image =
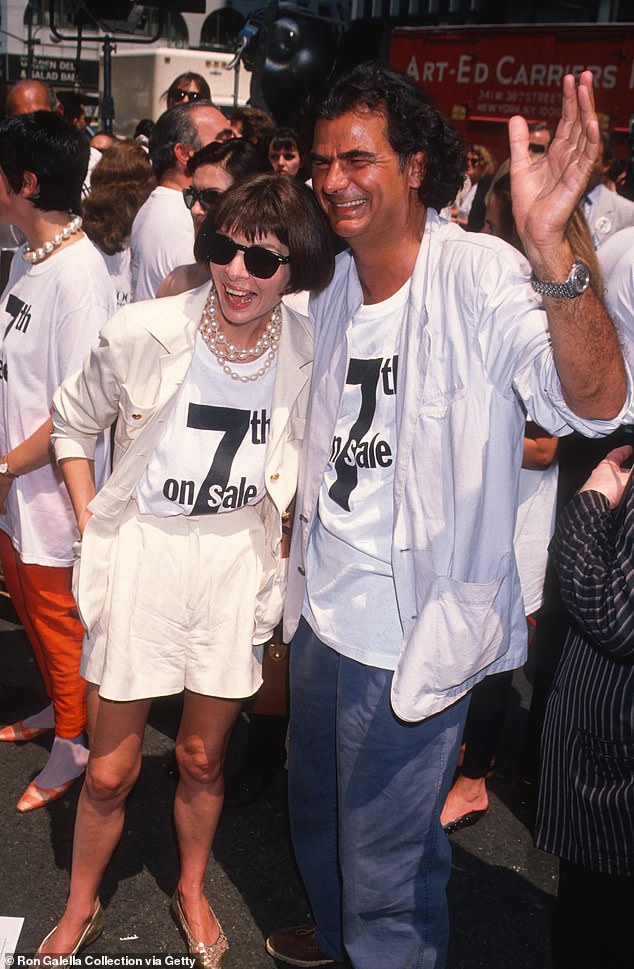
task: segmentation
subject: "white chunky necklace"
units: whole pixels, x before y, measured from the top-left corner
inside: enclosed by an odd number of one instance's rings
[[[32,265],[42,262],[45,259],[57,248],[72,235],[79,231],[82,225],[82,218],[79,216],[74,216],[65,227],[55,234],[51,240],[46,242],[40,247],[32,249],[27,242],[23,249],[23,258]]]
[[[232,343],[228,342],[215,315],[215,290],[212,285],[200,321],[199,330],[203,339],[220,364],[224,372],[233,379],[245,383],[256,380],[265,375],[275,359],[280,342],[282,318],[279,304],[274,308],[271,319],[267,325],[264,332],[252,347],[238,347]],[[261,368],[249,375],[239,372],[231,368],[228,362],[248,362],[261,356],[265,354]]]

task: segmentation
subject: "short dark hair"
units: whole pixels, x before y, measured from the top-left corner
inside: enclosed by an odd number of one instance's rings
[[[287,127],[280,127],[275,131],[270,140],[269,145],[269,151],[272,148],[282,152],[287,151],[297,151],[301,156],[299,137],[293,128]]]
[[[57,114],[49,111],[39,111],[6,119],[0,121],[0,165],[13,191],[17,193],[22,188],[25,171],[34,172],[38,181],[38,194],[30,199],[35,208],[47,211],[80,211],[81,189],[86,175],[90,151],[87,139]]]
[[[187,174],[191,176],[200,167],[204,165],[220,165],[231,175],[234,181],[241,179],[248,175],[269,172],[270,168],[254,144],[241,139],[233,139],[223,142],[213,142],[200,149],[191,156],[187,165]]]
[[[328,221],[311,190],[303,183],[283,175],[263,174],[248,177],[237,183],[220,196],[202,226],[196,239],[194,251],[197,262],[208,262],[207,245],[209,234],[218,231],[239,233],[252,243],[266,235],[275,235],[290,251],[290,280],[287,292],[323,289],[331,280],[334,269],[334,242]]]
[[[205,101],[187,102],[174,106],[161,114],[149,138],[149,156],[156,176],[159,181],[166,172],[176,167],[176,163],[173,150],[177,143],[185,144],[196,150],[202,147],[196,126],[193,121],[192,114],[202,106],[209,106],[209,102]]]
[[[201,99],[211,101],[211,93],[209,85],[203,76],[197,73],[189,71],[178,75],[172,82],[164,95],[167,100],[175,97],[177,89],[184,83],[194,83],[198,86],[201,97]]]
[[[63,91],[58,94],[58,99],[63,108],[63,116],[70,123],[79,118],[85,113],[84,102],[81,95],[73,91]]]
[[[403,75],[384,68],[375,62],[366,62],[337,78],[316,108],[317,119],[333,120],[348,112],[365,111],[383,114],[386,120],[388,142],[399,157],[402,168],[417,151],[425,152],[425,177],[419,190],[419,198],[423,204],[440,210],[453,200],[462,186],[466,167],[465,151],[459,135],[428,96]]]

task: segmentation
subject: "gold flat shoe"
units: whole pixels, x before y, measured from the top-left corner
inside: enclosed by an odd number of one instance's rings
[[[229,947],[227,939],[218,920],[210,906],[210,910],[218,925],[219,935],[215,942],[211,944],[206,944],[195,938],[188,924],[181,906],[177,889],[172,898],[170,908],[173,916],[186,942],[189,954],[194,958],[197,969],[220,969],[222,960]]]
[[[99,901],[94,913],[81,935],[73,950],[66,956],[58,956],[52,953],[48,958],[54,961],[50,964],[63,965],[72,957],[76,956],[85,948],[92,943],[100,936],[103,931],[105,919],[103,907]],[[58,926],[56,925],[47,935],[41,943],[35,954],[38,961],[42,954],[41,950],[54,933]]]

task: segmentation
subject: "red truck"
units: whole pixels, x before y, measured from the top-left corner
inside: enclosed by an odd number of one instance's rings
[[[595,77],[595,97],[601,126],[610,132],[619,156],[627,154],[634,116],[634,24],[613,25],[470,26],[450,28],[397,27],[392,30],[389,59],[391,68],[405,73],[430,94],[446,115],[462,133],[467,143],[482,143],[493,150],[499,163],[508,155],[507,122],[513,114],[522,114],[529,121],[544,121],[552,128],[559,116],[561,101],[561,81],[564,74],[590,69]]]

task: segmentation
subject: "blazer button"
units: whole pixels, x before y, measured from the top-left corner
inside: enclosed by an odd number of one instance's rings
[[[131,415],[133,420],[141,420],[143,416],[142,414],[138,413],[134,413]]]
[[[279,478],[279,473],[275,472],[270,475],[270,480],[273,481],[277,481]]]

